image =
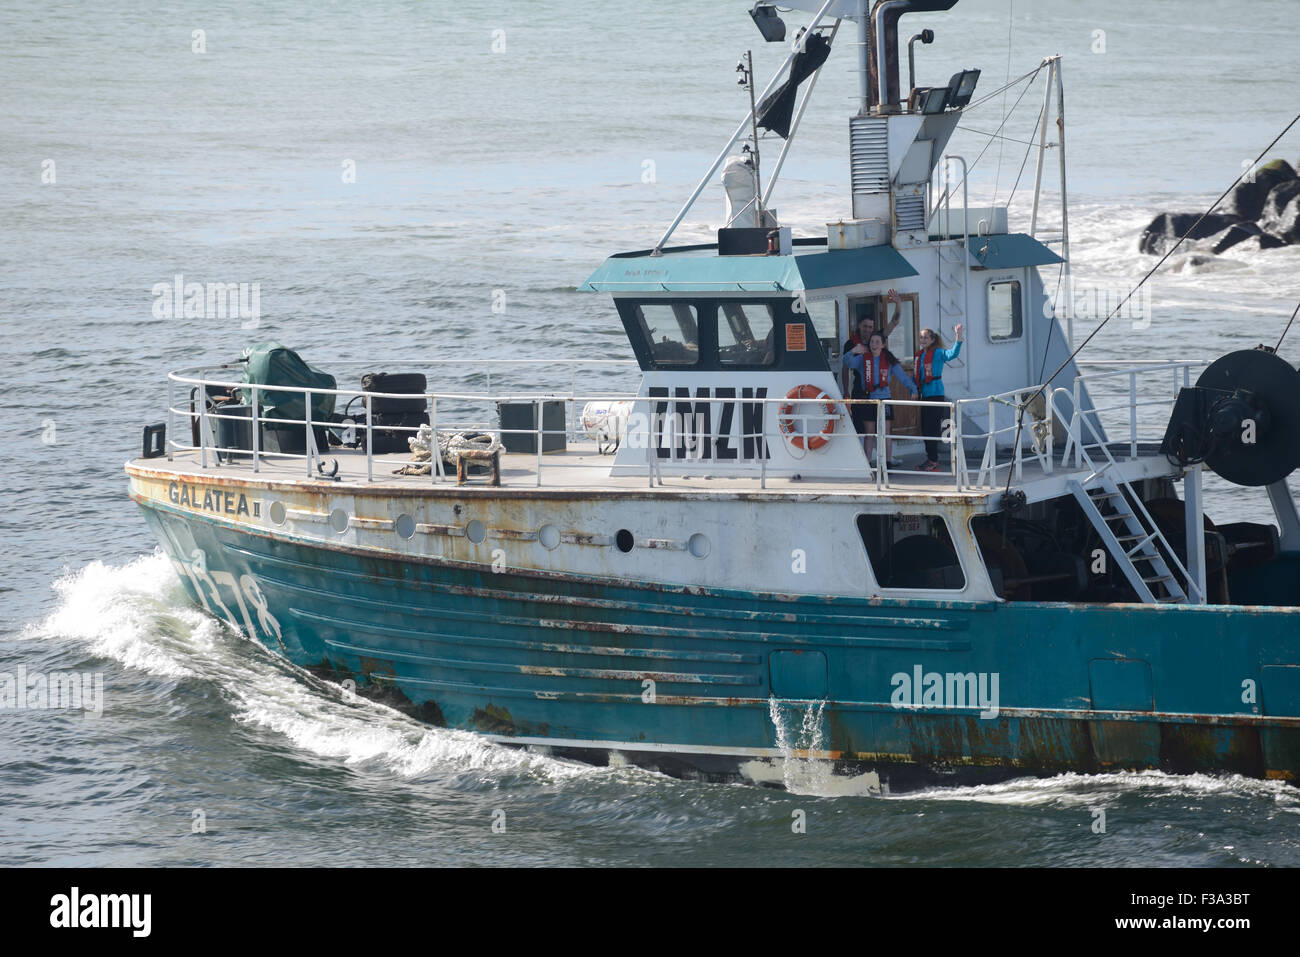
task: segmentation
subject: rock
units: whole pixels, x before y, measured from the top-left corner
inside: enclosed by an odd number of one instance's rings
[[[1248,220],[1257,220],[1262,213],[1266,200],[1272,189],[1283,183],[1295,180],[1297,176],[1295,169],[1284,160],[1278,159],[1257,168],[1253,181],[1245,181],[1235,187],[1226,200],[1222,209],[1225,214]]]
[[[1208,214],[1197,224],[1200,213],[1161,213],[1144,230],[1139,242],[1140,252],[1156,255],[1162,255],[1175,245],[1179,238],[1197,225],[1188,238],[1192,240],[1204,239],[1221,232],[1240,221],[1238,217],[1215,213]],[[1292,181],[1300,184],[1300,179]]]
[[[1275,186],[1269,193],[1258,221],[1263,233],[1287,245],[1300,243],[1300,179],[1293,179]]]
[[[1212,236],[1207,240],[1211,253],[1220,254],[1242,242],[1253,237],[1258,237],[1262,235],[1262,231],[1257,224],[1248,221],[1233,224],[1223,231]]]

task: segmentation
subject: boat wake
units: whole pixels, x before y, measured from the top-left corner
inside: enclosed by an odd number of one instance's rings
[[[550,782],[609,771],[493,744],[473,733],[429,727],[387,707],[352,694],[287,663],[191,605],[167,557],[159,552],[117,567],[96,561],[53,583],[61,601],[55,611],[38,624],[24,627],[19,639],[74,643],[80,650],[156,678],[166,679],[165,694],[185,683],[199,681],[215,685],[235,722],[276,735],[311,755],[383,771],[406,779],[428,774],[468,774],[480,778],[527,777]],[[111,710],[113,697],[110,678],[106,706]]]
[[[1018,778],[995,784],[952,787],[938,787],[891,796],[893,800],[968,802],[1010,806],[1071,808],[1084,807],[1107,807],[1122,800],[1204,799],[1229,798],[1272,801],[1279,812],[1300,815],[1300,790],[1283,781],[1268,781],[1233,775],[1218,776],[1203,774],[1176,775],[1158,771],[1140,771],[1097,774],[1067,773],[1045,778]]]

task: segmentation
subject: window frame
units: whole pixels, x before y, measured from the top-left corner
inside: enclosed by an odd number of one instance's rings
[[[634,303],[632,309],[632,314],[650,352],[649,357],[656,368],[687,369],[699,368],[705,352],[704,327],[702,320],[702,311],[698,303],[693,301],[650,300]],[[687,343],[686,330],[679,309],[688,309],[693,313],[692,318],[694,325],[696,355],[693,362],[660,359],[655,353],[655,341],[650,333],[644,312],[645,308],[650,306],[664,307],[669,310],[683,335],[682,344]]]
[[[775,339],[780,322],[776,305],[773,301],[720,298],[717,304],[713,329],[713,353],[716,357],[718,370],[770,369],[778,364]],[[737,326],[729,312],[729,307],[739,308],[744,323],[751,335],[750,341],[757,343],[761,341],[753,338],[752,316],[744,310],[748,307],[765,310],[771,326],[761,342],[771,346],[771,360],[759,362],[735,362],[723,358],[721,332],[724,322],[736,345],[741,341],[736,335]]]
[[[985,307],[986,311],[986,337],[990,344],[1000,344],[1018,342],[1024,338],[1026,330],[1024,297],[1025,293],[1025,284],[1020,277],[1002,277],[986,281]],[[1012,324],[1014,334],[1006,336],[995,336],[993,332],[993,315],[991,298],[994,285],[1016,284],[1017,290],[1011,301],[1013,305]]]
[[[830,362],[809,313],[795,308],[795,300],[785,297],[749,293],[744,295],[696,295],[665,297],[639,296],[615,297],[615,305],[638,362],[644,372],[690,371],[694,372],[795,371],[814,373],[830,370]],[[773,321],[773,360],[769,362],[733,363],[719,361],[718,323],[726,320],[722,306],[733,302],[742,307],[762,307],[770,310]],[[663,361],[656,358],[646,324],[639,320],[637,311],[653,305],[685,305],[693,309],[698,331],[698,354],[695,363]],[[805,349],[787,352],[788,326],[801,325],[805,330]]]
[[[902,512],[895,509],[887,511],[859,511],[854,515],[853,529],[860,544],[871,581],[880,593],[896,593],[901,596],[940,595],[947,597],[969,591],[972,586],[971,571],[958,546],[958,537],[953,531],[961,526],[953,523],[944,512]],[[916,515],[922,518],[936,519],[942,522],[958,568],[962,576],[962,584],[955,588],[928,587],[916,588],[884,585],[873,560],[859,523],[862,518],[887,519],[892,522],[896,517]]]

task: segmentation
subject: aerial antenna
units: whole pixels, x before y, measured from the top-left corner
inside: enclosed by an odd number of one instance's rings
[[[750,112],[752,144],[753,174],[757,215],[757,221],[760,227],[765,224],[763,205],[763,196],[760,172],[759,139],[757,120],[757,108],[753,80],[752,51],[747,50],[744,61],[738,63],[736,69],[741,75],[738,83],[748,90],[751,106]]]

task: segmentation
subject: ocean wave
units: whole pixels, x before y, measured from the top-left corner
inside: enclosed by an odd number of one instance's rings
[[[275,734],[303,752],[353,765],[365,764],[407,779],[431,772],[531,775],[554,781],[601,770],[495,744],[473,733],[429,727],[383,705],[350,694],[291,665],[191,605],[166,555],[156,552],[119,566],[96,561],[53,582],[60,599],[58,607],[40,623],[23,628],[19,639],[72,642],[92,654],[157,677],[201,680],[215,684],[239,723]]]

